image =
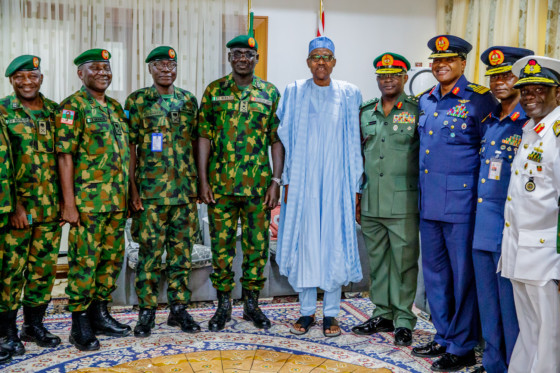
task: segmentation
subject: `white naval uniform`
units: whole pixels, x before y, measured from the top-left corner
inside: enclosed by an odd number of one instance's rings
[[[505,208],[505,225],[503,233],[502,254],[499,266],[502,276],[512,280],[516,310],[520,328],[520,333],[513,351],[508,372],[530,373],[560,372],[560,297],[556,280],[560,279],[560,255],[557,251],[557,245],[560,180],[560,137],[556,136],[553,127],[556,121],[560,121],[560,107],[558,107],[537,124],[531,119],[523,128],[522,141],[512,164],[512,171]],[[537,133],[541,125],[545,126]]]

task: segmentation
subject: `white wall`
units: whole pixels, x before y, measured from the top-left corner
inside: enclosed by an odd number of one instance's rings
[[[389,51],[404,55],[411,63],[421,62],[427,67],[429,51],[426,45],[427,41],[436,34],[436,0],[324,0],[325,18],[325,35],[331,38],[335,44],[335,54],[338,62],[332,74],[333,79],[345,80],[357,85],[362,91],[363,99],[367,100],[379,95],[372,62],[379,54]],[[274,83],[282,93],[286,85],[297,79],[311,78],[307,67],[308,43],[316,34],[319,0],[252,0],[252,5],[255,15],[269,16],[268,43],[268,80]]]

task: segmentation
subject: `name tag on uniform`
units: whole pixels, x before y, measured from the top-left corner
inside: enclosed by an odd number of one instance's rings
[[[47,125],[45,121],[39,121],[38,124],[39,134],[42,135],[47,135]]]
[[[499,181],[500,179],[502,166],[504,161],[500,158],[492,158],[490,164],[488,178],[490,180],[495,180]]]
[[[151,150],[151,151],[156,152],[162,152],[163,144],[163,137],[162,133],[152,133]]]

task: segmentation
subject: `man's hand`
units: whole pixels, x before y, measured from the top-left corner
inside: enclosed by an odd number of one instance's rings
[[[271,210],[275,208],[278,204],[279,199],[280,195],[280,187],[277,183],[273,181],[268,188],[266,193],[265,195],[264,204],[266,208]]]
[[[358,195],[356,197],[356,221],[360,226],[361,224],[361,197],[362,196]]]
[[[214,204],[216,203],[214,199],[213,193],[209,184],[207,181],[201,181],[199,187],[199,199],[204,203],[208,205],[209,204]]]
[[[16,229],[26,229],[30,227],[29,222],[27,216],[27,212],[26,210],[20,202],[17,202],[15,211],[11,214],[9,218],[11,226],[15,228]]]
[[[137,191],[133,191],[131,190],[130,202],[130,206],[133,212],[137,212],[141,210],[143,211],[144,209],[141,199]]]
[[[80,222],[79,213],[75,205],[69,205],[65,204],[62,210],[60,227],[66,223],[68,223],[73,227],[77,226],[81,226]]]
[[[284,185],[284,204],[287,204],[288,193],[289,185]]]

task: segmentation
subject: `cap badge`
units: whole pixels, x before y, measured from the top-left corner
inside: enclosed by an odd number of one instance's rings
[[[39,65],[39,59],[37,57],[33,57],[33,65],[36,69]]]
[[[437,51],[443,51],[448,50],[449,46],[449,42],[448,38],[444,36],[441,36],[437,38],[435,43]]]
[[[173,49],[169,49],[168,53],[169,57],[173,59],[174,57],[175,59],[176,54],[174,50]]]
[[[531,75],[540,73],[542,69],[541,68],[541,67],[537,62],[536,60],[532,59],[530,60],[529,60],[523,71],[524,71],[525,74],[529,74]]]
[[[382,65],[385,66],[389,66],[393,65],[394,60],[392,56],[388,54],[387,54],[382,57]]]
[[[502,64],[504,61],[504,55],[502,51],[498,50],[493,50],[489,55],[489,60],[490,64],[494,66],[497,65]]]
[[[106,60],[110,59],[109,58],[109,52],[107,50],[103,50],[101,53],[102,58]]]
[[[248,40],[248,44],[252,49],[255,45],[255,39],[251,37]]]

